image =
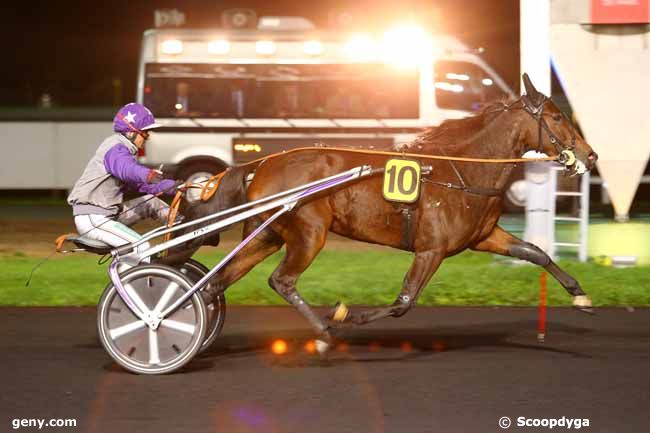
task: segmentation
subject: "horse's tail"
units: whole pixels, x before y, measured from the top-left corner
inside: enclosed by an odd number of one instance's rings
[[[192,206],[190,211],[187,216],[189,220],[201,217],[228,209],[242,204],[246,202],[246,179],[249,174],[255,170],[257,164],[249,164],[230,168],[225,171],[219,180],[217,190],[206,200]],[[202,243],[215,246],[219,244],[219,234],[209,235],[202,239]]]
[[[256,169],[257,164],[249,164],[230,168],[224,173],[219,182],[217,190],[213,196],[206,201],[209,206],[212,213],[221,211],[245,203],[246,199],[246,179],[248,175]]]

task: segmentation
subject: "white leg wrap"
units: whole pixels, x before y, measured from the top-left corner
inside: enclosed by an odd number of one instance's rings
[[[339,303],[334,313],[332,318],[334,321],[341,322],[345,321],[349,314],[349,311],[346,305],[342,303]]]
[[[588,296],[584,295],[577,295],[579,296],[574,296],[573,300],[573,304],[575,307],[579,307],[583,308],[592,307],[592,302],[590,298]]]
[[[329,345],[327,342],[318,339],[316,340],[315,341],[315,346],[317,351],[321,354],[322,354],[328,351]]]

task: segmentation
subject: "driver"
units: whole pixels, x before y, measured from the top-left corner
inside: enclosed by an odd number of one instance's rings
[[[138,103],[130,103],[119,109],[113,121],[113,129],[115,133],[103,141],[75,184],[67,199],[73,210],[74,219],[77,230],[85,238],[100,241],[114,247],[118,247],[141,239],[140,235],[129,227],[139,220],[150,218],[166,221],[170,206],[156,196],[163,194],[173,195],[176,191],[176,181],[171,179],[163,179],[161,171],[148,168],[137,163],[135,157],[148,138],[151,130],[160,127],[150,110]],[[136,191],[147,195],[123,202],[123,194],[127,190]],[[147,242],[138,247],[138,253],[150,247]]]

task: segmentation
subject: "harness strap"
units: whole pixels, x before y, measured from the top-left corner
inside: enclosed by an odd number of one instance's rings
[[[410,206],[402,206],[399,210],[402,216],[402,234],[401,243],[403,248],[408,251],[412,251],[413,249],[413,211]]]
[[[167,216],[167,220],[166,224],[167,228],[171,228],[174,224],[177,217],[181,201],[183,194],[183,190],[178,190],[175,195],[171,202],[169,211]],[[163,238],[163,242],[168,242],[171,238],[171,232],[166,234],[165,234]],[[169,251],[165,250],[165,254]]]
[[[219,187],[221,181],[223,177],[230,169],[230,168],[214,175],[207,180],[201,190],[200,199],[203,201],[208,201],[215,194]]]
[[[467,185],[463,177],[453,161],[448,161],[455,175],[460,183],[460,185],[457,185],[450,182],[435,181],[422,177],[421,180],[424,183],[428,183],[447,188],[454,189],[471,194],[489,196],[499,196],[503,195],[503,191],[495,188],[473,187]],[[440,149],[441,153],[446,156],[443,149]]]
[[[498,189],[494,188],[474,187],[469,187],[465,185],[458,185],[448,182],[435,181],[425,178],[420,179],[422,182],[431,184],[451,189],[455,189],[467,193],[477,195],[499,197],[503,195],[505,191]]]

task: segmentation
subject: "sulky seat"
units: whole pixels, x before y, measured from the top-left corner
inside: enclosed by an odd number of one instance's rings
[[[58,251],[63,253],[62,247],[64,242],[73,242],[79,249],[101,255],[109,254],[113,247],[103,242],[97,240],[89,239],[75,233],[73,234],[68,234],[60,236],[55,242]]]

